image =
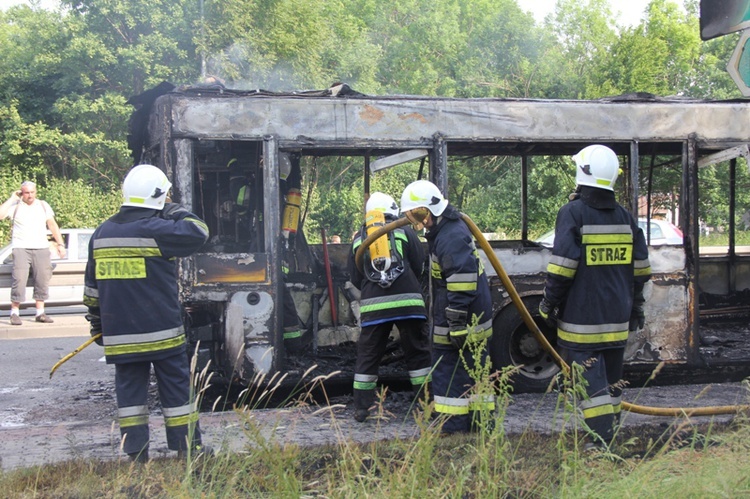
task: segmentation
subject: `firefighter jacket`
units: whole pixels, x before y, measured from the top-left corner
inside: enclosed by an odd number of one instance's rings
[[[583,186],[574,198],[558,211],[553,250],[547,269],[548,274],[545,287],[545,297],[553,307],[558,307],[558,344],[563,347],[580,350],[592,350],[624,346],[628,338],[629,321],[633,308],[634,296],[642,297],[643,286],[650,279],[651,271],[645,237],[632,215],[615,201],[614,193],[607,190]]]
[[[348,261],[348,270],[352,284],[361,291],[360,306],[362,327],[373,325],[389,321],[407,319],[427,319],[427,313],[421,289],[420,279],[424,272],[424,251],[417,235],[411,227],[406,226],[394,230],[389,237],[389,247],[393,256],[391,265],[403,265],[404,269],[387,288],[367,278],[356,265],[355,258],[356,252],[366,237],[364,227],[354,239]],[[365,256],[363,265],[370,265]],[[387,222],[393,221],[393,217],[387,217]]]
[[[107,363],[123,363],[159,360],[185,351],[185,337],[178,291],[175,258],[187,256],[199,249],[208,238],[208,227],[198,217],[177,205],[168,204],[162,212],[146,208],[122,207],[118,213],[100,225],[93,234],[89,244],[89,255],[85,275],[84,304],[88,305],[92,333],[101,332]]]
[[[433,226],[426,233],[430,255],[430,259],[433,295],[433,341],[435,345],[446,347],[456,343],[451,341],[451,337],[463,337],[464,340],[479,341],[490,337],[492,332],[492,301],[487,277],[474,240],[466,224],[461,220],[459,212],[450,203]]]

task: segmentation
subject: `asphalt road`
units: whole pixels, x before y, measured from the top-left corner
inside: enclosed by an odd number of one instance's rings
[[[101,346],[91,345],[59,368],[50,379],[49,370],[59,359],[83,343],[89,336],[83,312],[68,314],[52,313],[55,324],[38,324],[26,315],[22,326],[10,326],[7,316],[0,317],[0,464],[4,470],[77,458],[121,459],[114,393],[114,368],[104,362]],[[365,442],[396,437],[405,438],[416,436],[419,430],[412,417],[403,411],[404,402],[398,402],[399,394],[390,394],[380,419],[372,418],[363,424],[354,421],[350,400],[342,398],[327,406],[201,413],[201,424],[207,443],[223,451],[238,451],[251,443],[255,433],[246,429],[258,427],[263,438],[306,446],[338,443],[342,441]],[[748,390],[741,382],[626,389],[624,399],[632,403],[662,407],[724,406],[748,403]],[[519,394],[512,397],[505,413],[505,430],[512,435],[528,431],[551,433],[563,431],[570,417],[556,411],[557,394]],[[637,432],[646,428],[666,431],[679,425],[689,428],[700,423],[730,421],[735,416],[695,417],[691,418],[646,416],[624,412],[622,425]],[[157,401],[151,401],[151,456],[156,457],[170,455],[166,447],[163,423]]]

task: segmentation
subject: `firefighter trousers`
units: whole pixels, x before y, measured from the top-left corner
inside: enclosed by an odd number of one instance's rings
[[[201,444],[201,435],[199,430],[197,405],[191,398],[189,364],[187,355],[183,352],[161,360],[115,364],[115,386],[118,408],[118,415],[123,449],[126,454],[136,454],[148,449],[149,441],[149,414],[148,399],[150,368],[153,363],[165,425],[168,449],[186,452],[188,439],[192,438],[192,448]]]
[[[445,434],[458,433],[466,433],[484,428],[490,428],[494,423],[495,401],[494,393],[488,385],[488,393],[478,393],[475,387],[476,383],[470,372],[474,370],[480,361],[482,365],[489,361],[486,344],[476,359],[472,353],[471,346],[467,345],[461,350],[453,347],[433,345],[433,366],[432,385],[434,396],[436,416],[444,418],[441,432]]]
[[[586,425],[608,445],[613,440],[620,418],[621,408],[624,347],[619,347],[610,349],[592,350],[576,350],[564,348],[560,350],[564,360],[570,365],[574,362],[584,367],[582,377],[587,383],[586,392],[587,398],[579,403]]]
[[[293,297],[289,288],[284,284],[283,291],[283,338],[285,350],[291,354],[299,353],[303,345],[303,332]]]
[[[426,321],[421,319],[405,319],[388,321],[381,323],[362,327],[357,346],[357,357],[355,366],[354,387],[353,393],[355,409],[368,409],[375,403],[375,394],[378,378],[378,372],[381,361],[386,349],[389,337],[394,325],[398,330],[412,388],[417,396],[423,396],[426,383],[429,381],[431,366],[428,331],[426,327]]]

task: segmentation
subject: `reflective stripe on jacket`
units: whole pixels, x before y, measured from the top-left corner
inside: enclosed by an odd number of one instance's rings
[[[583,188],[580,196],[563,206],[557,216],[553,254],[548,265],[545,295],[551,304],[560,307],[558,322],[558,345],[575,349],[594,349],[623,346],[628,338],[628,326],[633,304],[634,289],[641,289],[650,278],[651,272],[645,238],[635,219],[627,210],[615,202],[613,193],[602,189]]]
[[[411,227],[403,227],[394,230],[394,238],[396,249],[402,260],[405,270],[393,282],[390,287],[384,288],[366,278],[360,269],[356,268],[355,255],[362,242],[362,231],[354,238],[348,260],[348,268],[352,284],[361,291],[360,305],[361,319],[361,326],[373,325],[387,321],[403,319],[427,319],[427,313],[419,279],[423,275],[424,261],[424,251],[417,235]]]
[[[427,232],[426,237],[429,245],[433,296],[433,343],[446,346],[451,344],[449,336],[450,329],[446,315],[446,309],[467,312],[468,340],[473,341],[488,338],[492,333],[492,303],[488,281],[473,238],[467,226],[460,218],[460,214],[449,204],[442,216],[438,218],[436,225]],[[470,327],[476,323],[476,327]]]
[[[175,257],[187,256],[201,247],[208,238],[208,230],[205,223],[192,214],[184,210],[170,219],[159,218],[155,210],[138,208],[123,207],[120,212],[99,226],[94,233],[89,244],[89,259],[86,267],[84,301],[91,313],[101,316],[104,349],[108,363],[133,362],[157,360],[185,350],[185,338],[178,292]]]

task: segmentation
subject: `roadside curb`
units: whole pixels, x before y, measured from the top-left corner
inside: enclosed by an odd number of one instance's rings
[[[56,315],[52,317],[55,322],[51,324],[36,323],[33,316],[21,316],[23,324],[20,326],[11,326],[7,316],[0,318],[0,340],[8,340],[55,337],[89,336],[89,325],[85,318],[81,315]]]

